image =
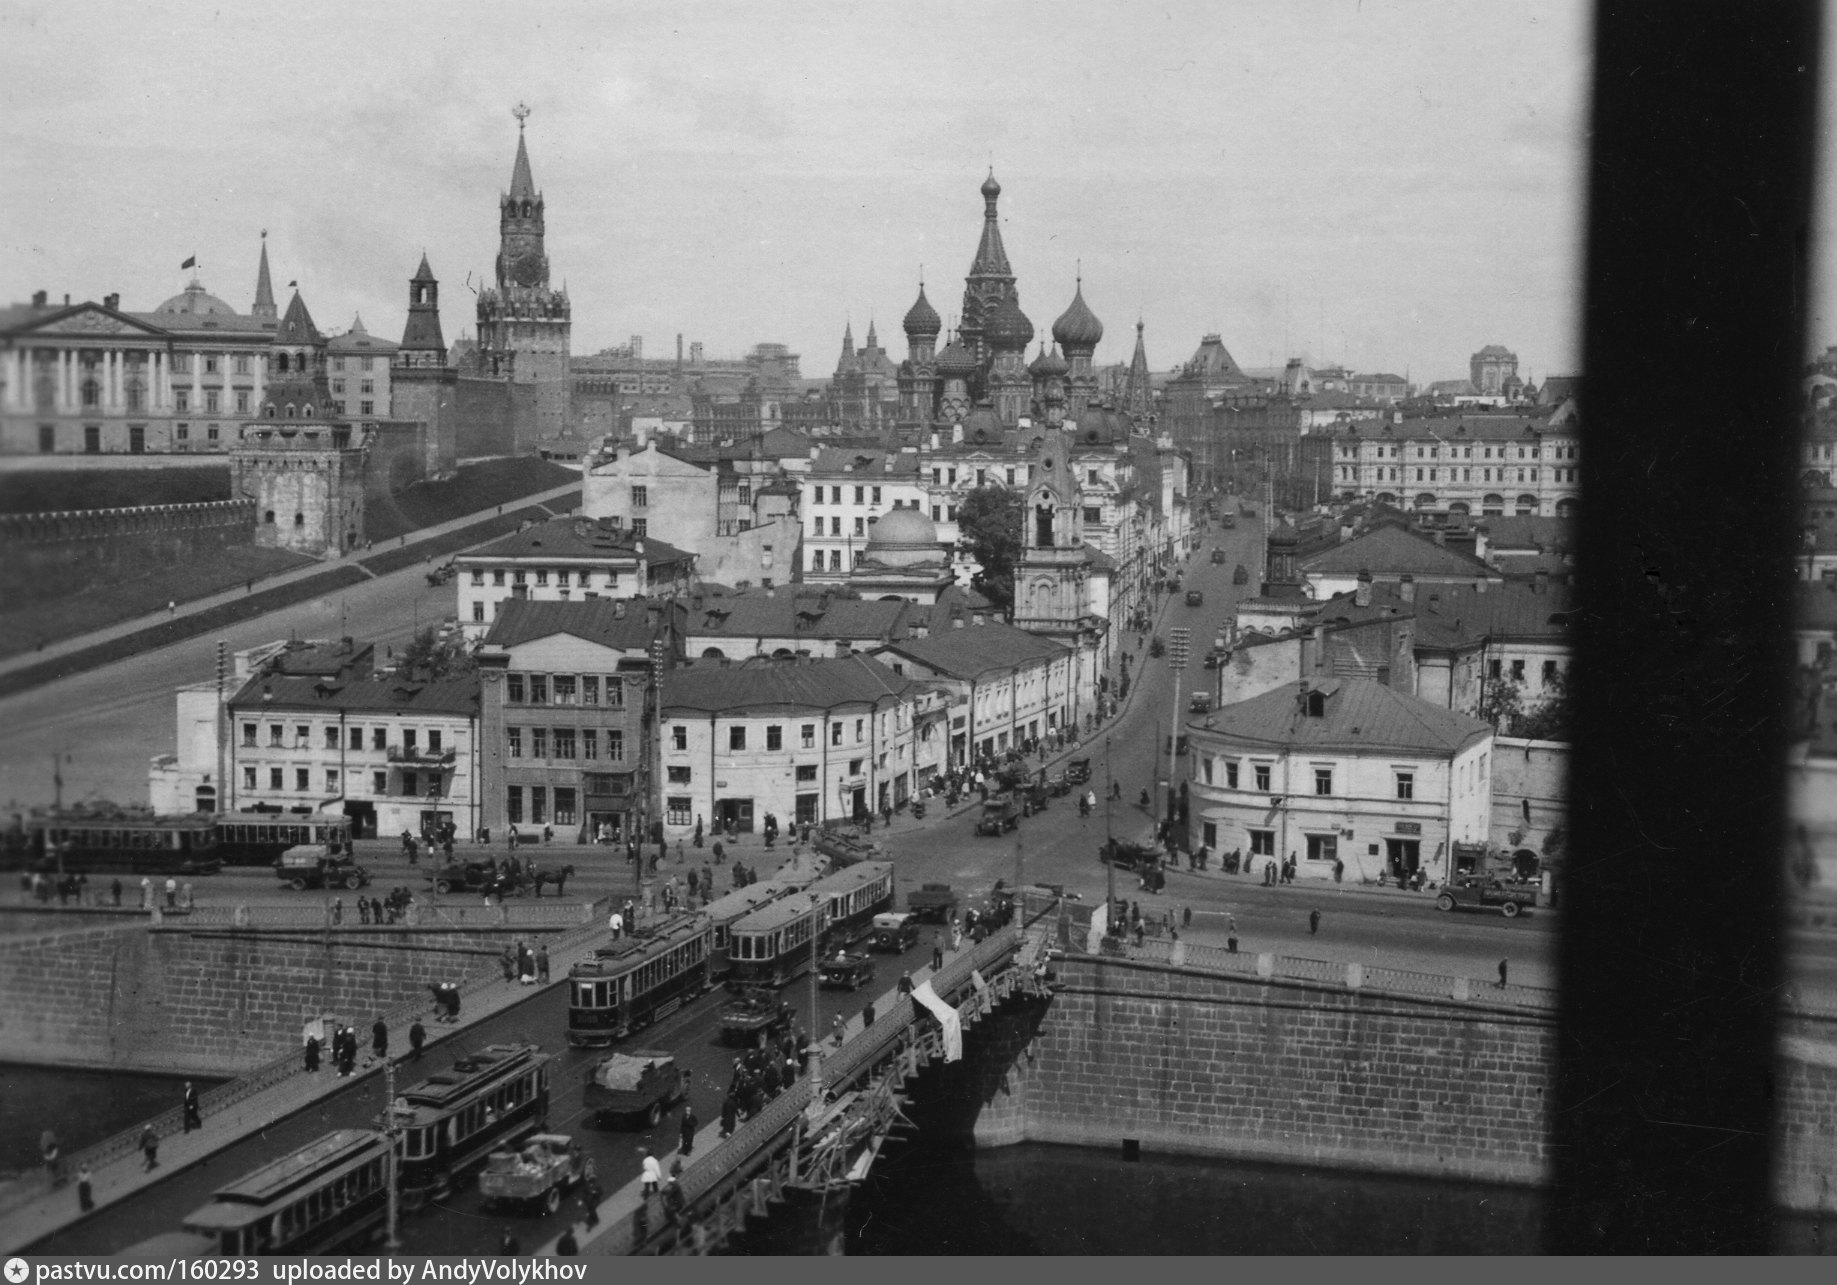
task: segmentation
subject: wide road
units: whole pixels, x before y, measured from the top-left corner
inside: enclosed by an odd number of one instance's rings
[[[336,1128],[373,1128],[383,1105],[383,1076],[373,1075],[301,1113],[109,1208],[101,1217],[41,1241],[32,1251],[56,1254],[108,1254],[180,1225],[185,1216],[209,1202],[212,1191]],[[612,1193],[639,1174],[638,1146],[648,1145],[667,1163],[679,1140],[679,1111],[671,1111],[655,1129],[603,1127],[585,1117],[583,1097],[586,1075],[606,1051],[569,1048],[565,1039],[567,986],[558,985],[430,1050],[421,1063],[400,1063],[398,1091],[447,1067],[467,1051],[502,1042],[535,1042],[553,1054],[549,1130],[575,1136],[595,1159],[603,1189]],[[493,1254],[506,1227],[512,1228],[526,1249],[559,1235],[568,1217],[579,1218],[578,1201],[568,1200],[556,1216],[487,1213],[472,1177],[448,1199],[403,1218],[405,1254]],[[692,1074],[692,1099],[702,1126],[716,1121],[737,1050],[720,1044],[718,1013],[726,995],[717,989],[616,1047],[671,1050]],[[876,981],[858,993],[819,991],[816,1030],[826,1032],[834,1014],[858,1015],[867,999],[893,986],[901,971],[929,963],[930,937],[903,956],[876,955]],[[807,976],[790,983],[782,993],[807,1019],[811,992]],[[392,1045],[405,1044],[405,1032],[392,1032]]]
[[[62,768],[64,800],[103,799],[127,803],[146,803],[149,759],[175,750],[175,688],[214,677],[217,636],[205,636],[174,644],[0,700],[0,798],[16,805],[48,804],[53,800],[52,755],[61,749],[68,757]],[[406,644],[418,628],[456,614],[457,584],[428,587],[424,568],[416,565],[233,627],[222,633],[232,652],[282,638],[323,638],[347,635],[375,642],[380,659],[386,646]]]

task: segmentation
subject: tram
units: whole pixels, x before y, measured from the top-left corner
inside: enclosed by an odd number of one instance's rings
[[[709,987],[708,966],[712,950],[713,924],[707,913],[673,916],[651,929],[640,931],[596,949],[593,959],[575,964],[569,973],[568,1042],[575,1047],[602,1047],[672,1013]]]
[[[812,884],[808,890],[811,895],[825,899],[824,942],[825,949],[840,949],[855,943],[872,933],[874,916],[893,909],[894,891],[894,865],[889,861],[864,861],[833,873]]]
[[[35,813],[24,818],[25,844],[6,849],[12,868],[28,867],[47,873],[73,874],[106,872],[139,875],[204,875],[217,873],[221,866],[214,816],[204,813],[182,816],[158,816],[147,810],[100,804]]]
[[[709,962],[709,976],[712,982],[723,982],[730,971],[729,934],[734,923],[748,914],[785,896],[802,891],[822,876],[829,863],[825,858],[815,855],[803,855],[789,862],[770,878],[733,891],[709,903],[702,911],[712,921],[713,937]]]
[[[179,1231],[160,1234],[121,1251],[121,1256],[195,1259],[215,1255],[321,1254],[361,1246],[379,1234],[387,1213],[387,1140],[381,1132],[341,1128],[215,1191],[211,1203],[186,1216]]]
[[[217,853],[225,865],[271,867],[287,849],[303,845],[319,846],[329,857],[350,852],[352,832],[350,819],[342,815],[239,812],[222,814],[216,818]]]
[[[786,896],[735,921],[729,933],[730,968],[726,988],[739,994],[754,986],[781,986],[812,965],[813,942],[821,935],[828,899],[817,894],[813,891]]]
[[[402,1137],[398,1187],[402,1207],[411,1211],[450,1194],[457,1179],[498,1148],[546,1127],[550,1100],[550,1056],[534,1044],[493,1044],[455,1063],[452,1067],[401,1092],[391,1107],[392,1122]]]

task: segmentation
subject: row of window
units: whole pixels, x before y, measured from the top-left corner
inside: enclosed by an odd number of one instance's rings
[[[361,380],[360,385],[360,395],[370,395],[374,393],[374,380]],[[345,380],[333,380],[332,385],[332,392],[342,395],[345,391]]]
[[[1540,446],[1528,447],[1520,446],[1515,448],[1497,447],[1497,457],[1492,446],[1482,447],[1481,459],[1543,459]],[[1564,446],[1551,446],[1547,459],[1578,459],[1576,445]],[[1454,447],[1449,445],[1449,459],[1475,459],[1473,446]],[[1440,446],[1415,447],[1415,459],[1440,459]],[[1376,447],[1377,458],[1400,458],[1403,448],[1397,445],[1389,445],[1387,457],[1385,445]],[[1346,444],[1339,449],[1343,459],[1357,459],[1361,448],[1356,444]],[[1509,453],[1514,448],[1517,452],[1515,457]]]
[[[554,585],[565,588],[575,584],[582,588],[591,588],[595,572],[591,569],[538,568],[530,570],[517,569],[509,571],[500,568],[489,571],[491,586],[504,588],[508,582],[511,586],[526,586],[533,582],[536,587],[548,587],[552,576]],[[487,573],[484,569],[476,568],[470,571],[472,587],[485,587]],[[616,590],[618,586],[618,571],[610,570],[605,572],[605,588]]]
[[[542,786],[508,786],[506,800],[506,817],[509,824],[529,823],[535,825],[551,824],[566,826],[579,824],[579,793],[574,787],[553,787],[553,813],[549,806],[550,788]],[[526,792],[528,797],[528,810],[526,818],[524,802]]]
[[[870,503],[876,505],[882,503],[882,488],[878,486],[855,486],[853,490],[854,504],[859,505]],[[824,503],[824,488],[821,484],[810,487],[812,506]],[[832,497],[830,502],[838,505],[843,503],[844,488],[839,485],[828,488]],[[871,493],[871,499],[867,498]]]
[[[524,759],[527,744],[529,758],[540,760],[572,760],[597,761],[601,759],[601,729],[507,727],[506,732],[506,754],[511,759]],[[621,730],[609,729],[604,732],[604,760],[612,762],[623,762],[625,757],[624,736]]]
[[[624,706],[624,684],[617,674],[601,675],[544,674],[513,672],[506,675],[506,697],[509,704],[550,705],[620,708]]]
[[[1259,793],[1272,793],[1273,762],[1252,762],[1250,789]],[[1316,766],[1312,769],[1313,793],[1317,796],[1332,796],[1335,792],[1335,770],[1330,766]],[[1413,800],[1415,773],[1411,770],[1396,769],[1393,773],[1395,797],[1400,800]],[[1224,788],[1241,789],[1241,761],[1229,758],[1216,760],[1222,769]],[[1203,782],[1208,785],[1215,784],[1214,759],[1201,756],[1199,762]]]
[[[689,766],[673,765],[666,768],[667,784],[674,786],[687,786],[693,784],[693,769]],[[817,783],[819,768],[817,764],[800,764],[795,766],[795,782],[800,783]],[[865,759],[853,759],[848,762],[848,775],[852,777],[864,775]],[[881,765],[885,767],[885,755],[881,755]]]
[[[1526,482],[1535,483],[1539,481],[1539,469],[1515,469],[1516,478],[1509,476],[1514,470],[1483,468],[1481,482],[1488,483]],[[1415,481],[1433,483],[1441,481],[1437,467],[1415,468]],[[1473,468],[1450,468],[1448,482],[1473,482]],[[1359,466],[1342,465],[1338,467],[1338,480],[1349,482],[1359,480]],[[1398,468],[1379,468],[1374,470],[1374,481],[1398,481]],[[1575,482],[1576,469],[1551,469],[1552,480],[1556,482]]]
[[[401,771],[399,775],[399,796],[407,798],[439,797],[441,793],[442,773],[436,772]],[[345,791],[341,768],[323,769],[324,795],[331,798],[344,797]],[[287,768],[269,765],[266,772],[267,779],[266,788],[268,792],[283,792],[289,790],[286,778]],[[293,771],[292,791],[304,794],[313,792],[312,768],[296,767]],[[371,772],[371,794],[376,797],[390,797],[389,774],[385,769]],[[247,792],[261,789],[259,767],[245,764],[242,770],[243,787]]]
[[[1560,663],[1555,660],[1545,659],[1542,664],[1541,674],[1543,685],[1548,686],[1560,675]],[[1511,681],[1521,683],[1525,680],[1527,662],[1523,659],[1510,660],[1510,669],[1509,673]],[[1495,658],[1488,661],[1488,677],[1496,681],[1505,676],[1504,662],[1500,659]]]
[[[291,726],[291,741],[289,737],[289,724],[273,722],[267,724],[267,748],[312,748],[313,724],[297,722]],[[421,752],[420,728],[402,728],[400,747],[409,755]],[[444,732],[440,729],[426,729],[425,753],[437,756],[445,753]],[[372,751],[386,751],[389,746],[389,728],[373,725],[367,731]],[[322,727],[323,748],[334,751],[341,749],[339,724],[327,724]],[[348,749],[358,751],[365,749],[366,727],[359,725],[347,725]],[[257,748],[260,724],[254,721],[244,721],[241,726],[243,748]]]
[[[694,800],[687,796],[665,796],[665,822],[672,826],[686,826],[695,822]],[[795,795],[793,820],[798,824],[815,824],[818,820],[819,792],[803,792]]]
[[[784,749],[784,727],[780,725],[768,725],[765,729],[764,750],[777,751]],[[729,728],[729,751],[745,751],[748,747],[748,728],[744,725],[734,725]],[[686,725],[672,725],[671,750],[685,752],[688,748],[688,730]],[[816,723],[803,723],[799,729],[800,747],[804,749],[816,748]],[[844,719],[830,723],[830,744],[837,747],[844,743]],[[855,718],[853,743],[863,743],[866,739],[866,718]]]

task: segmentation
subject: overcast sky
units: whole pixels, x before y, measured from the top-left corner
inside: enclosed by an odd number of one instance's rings
[[[1154,368],[1172,368],[1214,330],[1244,366],[1296,356],[1430,379],[1465,377],[1468,355],[1488,342],[1509,345],[1533,378],[1574,370],[1588,59],[1586,5],[1372,0],[861,4],[488,3],[255,5],[3,3],[0,25],[0,299],[122,296],[124,309],[149,310],[186,283],[178,264],[195,253],[207,288],[246,312],[264,227],[278,290],[296,278],[321,329],[343,330],[359,312],[370,331],[399,339],[409,278],[424,248],[439,279],[446,336],[474,329],[472,285],[489,276],[517,137],[511,106],[527,101],[533,173],[547,200],[549,259],[572,296],[576,355],[643,335],[648,356],[671,352],[678,332],[722,356],[775,340],[802,354],[806,376],[833,371],[845,321],[904,356],[900,321],[923,275],[946,324],[955,316],[982,219],[978,188],[991,162],[1002,185],[1003,232],[1025,310],[1042,333],[1069,302],[1081,259],[1087,300],[1107,328],[1099,361],[1127,361],[1140,315]]]

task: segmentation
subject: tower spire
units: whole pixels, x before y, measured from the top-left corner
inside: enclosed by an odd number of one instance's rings
[[[278,315],[272,287],[269,263],[266,247],[266,228],[261,231],[261,244],[258,274],[254,303],[251,310],[251,315],[274,320]]]
[[[509,195],[514,200],[533,199],[536,194],[525,142],[525,123],[532,110],[520,102],[512,111],[519,123],[519,138]]]

